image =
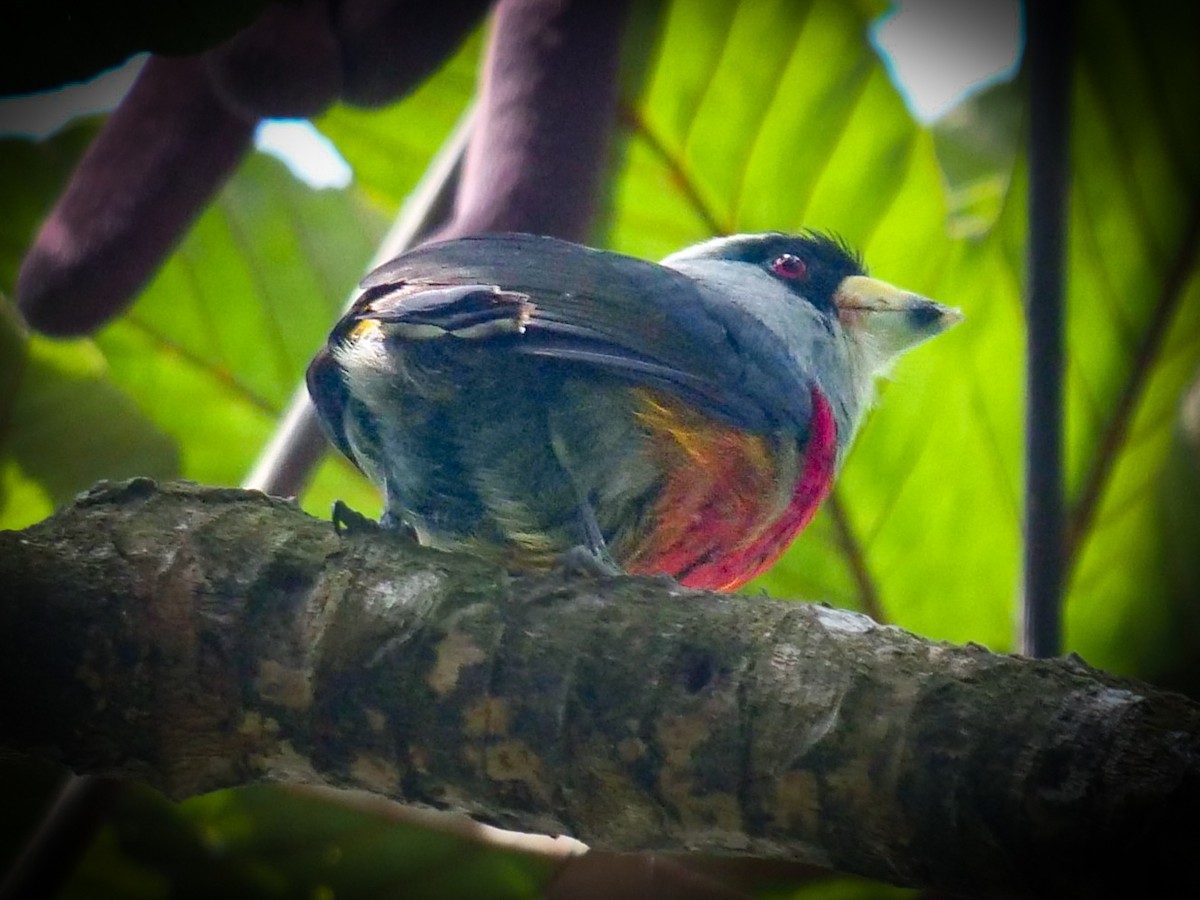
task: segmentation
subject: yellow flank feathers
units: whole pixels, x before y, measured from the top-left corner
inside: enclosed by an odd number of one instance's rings
[[[727,445],[730,439],[737,441],[736,452],[757,474],[770,475],[774,473],[778,464],[767,436],[734,431],[713,421],[707,417],[678,401],[665,399],[660,392],[646,388],[635,388],[633,392],[639,400],[636,417],[654,433],[669,435],[688,458],[696,465],[703,466],[720,461],[732,448]]]
[[[363,319],[354,326],[350,333],[350,337],[355,340],[362,338],[380,327],[379,322],[373,319]]]

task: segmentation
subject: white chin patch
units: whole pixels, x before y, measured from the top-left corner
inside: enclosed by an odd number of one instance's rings
[[[387,351],[382,331],[376,328],[362,333],[350,341],[334,348],[331,355],[344,373],[351,394],[369,400],[373,399],[379,390],[386,390],[396,374],[395,361]]]

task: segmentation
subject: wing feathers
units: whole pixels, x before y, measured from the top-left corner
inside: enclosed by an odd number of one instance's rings
[[[757,431],[783,429],[803,434],[811,409],[809,380],[791,364],[779,340],[766,326],[681,273],[650,262],[543,237],[524,235],[491,235],[427,245],[396,258],[368,275],[361,284],[365,291],[334,340],[353,339],[355,326],[366,319],[380,323],[390,337],[416,341],[450,337],[486,344],[494,349],[597,368],[636,383],[665,388],[730,424]]]

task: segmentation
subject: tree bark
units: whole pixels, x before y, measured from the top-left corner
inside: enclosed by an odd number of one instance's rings
[[[1200,886],[1191,852],[1200,842],[1200,707],[1183,697],[1092,669],[1077,658],[1032,661],[923,639],[856,614],[811,604],[689,591],[663,579],[508,573],[480,560],[423,549],[387,532],[341,533],[288,503],[251,492],[136,480],[97,486],[67,509],[25,531],[0,534],[0,748],[57,759],[76,771],[139,779],[177,797],[265,779],[354,786],[407,803],[456,810],[502,827],[570,834],[598,848],[721,852],[802,861],[889,881],[981,896],[1102,896],[1149,892],[1159,880],[1183,895]]]

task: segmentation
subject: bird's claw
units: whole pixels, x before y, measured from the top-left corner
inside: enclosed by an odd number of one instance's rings
[[[331,515],[331,521],[336,532],[340,535],[370,533],[380,530],[381,526],[361,513],[351,508],[339,498],[334,502]]]
[[[572,547],[557,556],[555,560],[555,567],[566,573],[598,578],[618,576],[625,573],[606,553],[581,544]]]
[[[350,507],[339,499],[334,502],[331,517],[335,531],[340,535],[357,535],[379,533],[384,533],[398,536],[400,539],[420,543],[415,529],[408,523],[398,519],[387,513],[377,522]]]

